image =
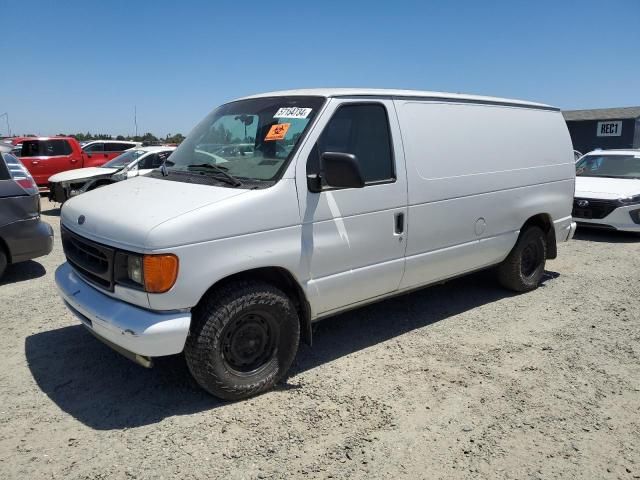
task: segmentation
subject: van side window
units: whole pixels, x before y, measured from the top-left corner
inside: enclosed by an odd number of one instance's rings
[[[319,172],[319,159],[323,152],[338,152],[354,154],[357,158],[366,184],[395,180],[392,150],[390,139],[389,126],[385,106],[378,104],[357,104],[343,106],[338,109],[325,128],[309,158],[307,167],[308,173]]]

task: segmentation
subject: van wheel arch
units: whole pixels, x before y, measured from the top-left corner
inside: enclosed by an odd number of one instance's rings
[[[302,288],[296,279],[287,269],[280,267],[261,267],[237,273],[226,277],[216,282],[205,292],[200,301],[203,301],[211,292],[220,288],[229,283],[245,280],[260,280],[269,284],[279,289],[287,295],[291,300],[296,308],[300,322],[300,334],[301,338],[307,345],[312,346],[312,340],[311,308]]]
[[[531,226],[536,226],[542,229],[546,237],[546,259],[555,259],[557,256],[557,245],[555,231],[552,220],[550,215],[545,213],[541,213],[531,217],[525,222],[520,230],[521,234]]]

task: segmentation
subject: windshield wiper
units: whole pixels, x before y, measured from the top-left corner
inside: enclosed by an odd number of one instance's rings
[[[221,168],[213,164],[205,163],[200,164],[192,164],[187,166],[187,169],[190,170],[207,169],[212,170],[222,175],[222,179],[227,183],[235,187],[242,186],[242,182],[238,179],[232,175],[228,173]]]

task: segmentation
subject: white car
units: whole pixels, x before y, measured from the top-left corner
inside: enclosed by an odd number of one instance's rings
[[[70,198],[90,190],[119,181],[141,175],[146,175],[154,169],[159,168],[177,147],[171,147],[161,146],[157,147],[142,147],[129,150],[99,167],[91,167],[65,171],[54,175],[49,178],[49,197],[52,201],[63,203]]]
[[[197,125],[161,170],[71,199],[61,209],[61,238],[67,262],[56,270],[56,283],[67,306],[97,337],[140,364],[151,366],[153,357],[184,353],[191,373],[204,389],[224,399],[246,398],[269,388],[286,375],[302,340],[311,343],[312,323],[340,312],[495,265],[500,284],[519,293],[538,288],[548,259],[557,257],[557,243],[570,240],[576,227],[570,215],[575,183],[575,166],[569,133],[559,109],[535,103],[487,97],[416,91],[359,89],[320,89],[277,92],[242,99],[220,106]]]
[[[585,226],[633,232],[640,232],[640,150],[597,150],[588,153],[581,158],[576,165],[576,184],[573,211],[573,219],[581,226]]]
[[[576,150],[574,150],[574,158],[576,162],[577,164],[577,162],[583,155],[582,153]]]
[[[93,141],[88,141],[81,144],[82,150],[89,155],[102,155],[111,159],[119,153],[133,148],[142,146],[142,142],[129,141],[125,140],[91,140]]]

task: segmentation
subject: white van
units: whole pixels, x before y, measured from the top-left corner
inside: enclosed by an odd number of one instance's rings
[[[58,268],[55,279],[66,304],[94,334],[130,358],[150,367],[153,357],[184,352],[191,372],[204,389],[224,399],[240,399],[266,390],[285,375],[297,353],[299,339],[311,343],[311,323],[336,313],[494,265],[499,281],[508,288],[521,292],[537,288],[547,259],[556,257],[556,243],[569,240],[576,229],[571,216],[575,177],[572,144],[560,110],[545,105],[494,98],[428,92],[357,89],[320,89],[269,93],[233,101],[214,110],[190,134],[161,170],[68,200],[61,213],[62,239],[67,262]]]

